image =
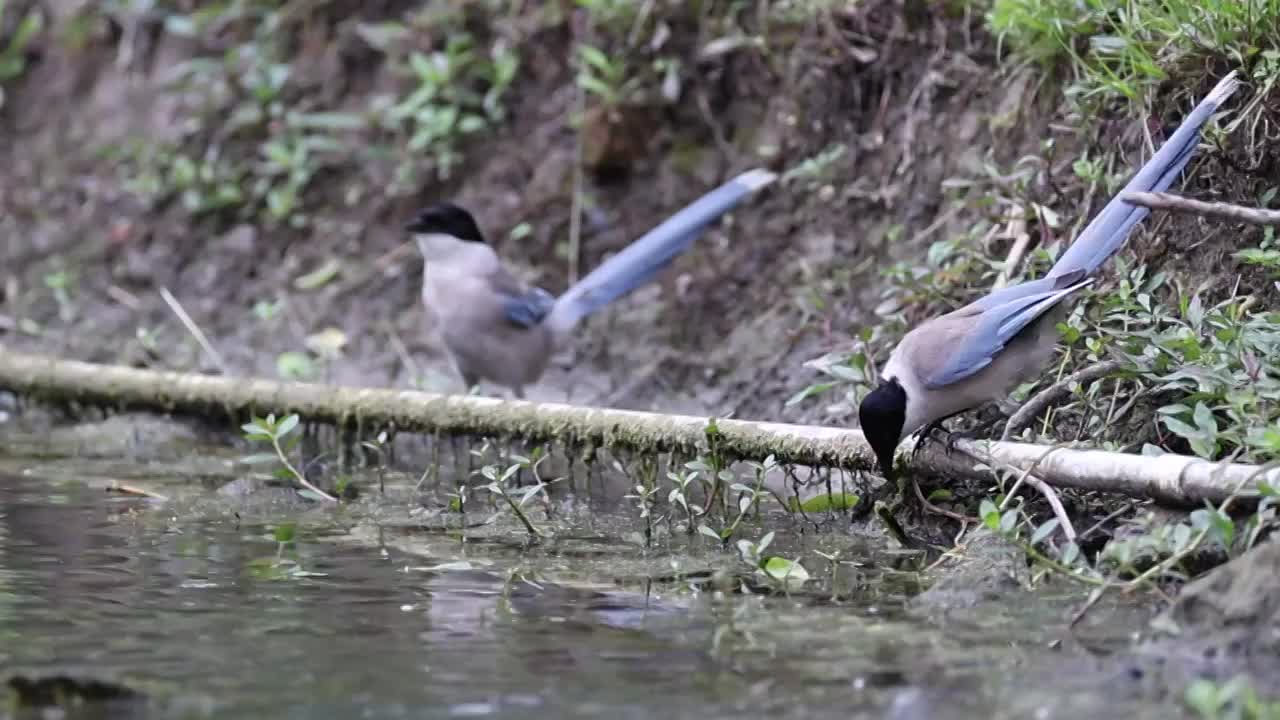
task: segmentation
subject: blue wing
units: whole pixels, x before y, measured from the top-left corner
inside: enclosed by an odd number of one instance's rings
[[[1005,289],[1004,302],[982,306],[976,303],[970,307],[978,311],[976,320],[945,363],[922,379],[927,388],[935,389],[947,386],[971,376],[988,366],[1016,335],[1072,293],[1092,282],[1086,279],[1064,287],[1055,287],[1048,278]]]
[[[505,315],[509,322],[519,327],[526,328],[531,328],[541,323],[551,310],[555,303],[555,298],[547,291],[537,286],[522,293],[503,294],[503,307]]]
[[[558,300],[549,323],[558,331],[568,330],[582,318],[635,289],[651,279],[694,242],[710,224],[757,190],[772,182],[777,177],[773,173],[758,169],[743,173],[693,202],[607,260],[566,291]]]

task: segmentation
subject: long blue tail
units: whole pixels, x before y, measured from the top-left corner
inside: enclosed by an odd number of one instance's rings
[[[754,192],[774,181],[777,176],[773,173],[759,168],[741,174],[690,204],[601,264],[558,298],[546,322],[557,334],[569,330],[584,317],[642,285],[653,277],[693,243],[710,224]]]
[[[1168,189],[1187,164],[1197,147],[1201,128],[1218,108],[1235,90],[1238,84],[1233,71],[1227,74],[1192,111],[1173,134],[1127,184],[1121,193],[1108,202],[1057,261],[1049,272],[1047,277],[1057,277],[1082,270],[1086,275],[1094,273],[1124,243],[1133,227],[1150,213],[1149,209],[1130,204],[1120,198],[1126,192],[1143,191],[1160,192]]]

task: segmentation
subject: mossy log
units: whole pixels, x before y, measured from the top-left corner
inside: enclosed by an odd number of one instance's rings
[[[708,445],[709,418],[400,390],[348,387],[148,370],[88,363],[0,349],[0,388],[38,400],[84,402],[117,408],[240,418],[250,415],[297,413],[306,421],[411,432],[519,438],[534,442],[557,442],[636,451],[697,453]],[[1155,457],[1012,442],[960,441],[957,447],[992,460],[992,465],[1024,469],[1035,465],[1035,474],[1053,486],[1120,493],[1177,505],[1219,502],[1240,486],[1245,496],[1256,495],[1256,481],[1265,477],[1272,485],[1280,485],[1280,470],[1237,463],[1213,463],[1197,458],[1171,454]],[[728,459],[762,460],[772,454],[780,463],[873,471],[875,458],[861,433],[853,429],[724,419],[714,421],[716,450]],[[908,471],[953,477],[988,478],[991,472],[959,453],[949,455],[935,442],[911,458],[911,443],[904,443],[900,461]]]

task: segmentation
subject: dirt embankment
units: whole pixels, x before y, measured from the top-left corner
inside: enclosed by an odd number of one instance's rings
[[[1052,128],[1058,93],[1026,72],[1005,78],[979,17],[883,1],[789,17],[672,14],[632,18],[626,32],[584,28],[583,16],[544,10],[491,18],[478,11],[422,21],[416,2],[290,4],[272,16],[215,18],[198,32],[180,32],[195,13],[183,4],[136,17],[109,13],[90,3],[25,3],[47,19],[24,74],[7,85],[0,159],[7,171],[0,195],[0,342],[84,359],[209,370],[214,368],[157,293],[168,287],[236,373],[276,375],[280,353],[305,351],[308,336],[336,326],[349,341],[324,375],[342,383],[458,388],[417,302],[420,268],[414,252],[387,255],[405,240],[396,228],[417,205],[449,195],[476,209],[483,227],[526,275],[556,293],[568,284],[564,248],[577,164],[575,48],[588,40],[636,69],[666,61],[679,99],[627,103],[604,115],[590,98],[583,140],[585,206],[581,259],[584,270],[730,174],[760,163],[785,171],[807,162],[807,171],[768,192],[713,232],[658,283],[596,318],[532,396],[620,406],[794,420],[854,421],[815,402],[786,407],[783,401],[815,379],[803,361],[844,347],[872,322],[886,263],[922,264],[931,244],[1000,217],[980,202],[984,189],[1014,182],[1001,175],[1029,158],[1041,168],[1014,190],[1068,214],[1085,193],[1070,171],[1076,152],[1138,139],[1141,129],[1121,120],[1085,140]],[[395,167],[433,156],[393,133],[341,134],[347,149],[318,169],[305,188],[306,227],[273,224],[231,208],[194,212],[177,198],[153,204],[139,199],[139,148],[175,144],[194,157],[236,155],[248,166],[280,125],[264,121],[251,143],[233,128],[216,77],[173,88],[174,73],[229,57],[229,52],[271,46],[288,73],[277,100],[289,111],[362,113],[413,88],[367,31],[397,23],[415,28],[406,43],[425,54],[447,48],[451,37],[466,31],[479,52],[507,46],[522,60],[505,96],[503,121],[459,144],[462,161],[445,180],[429,173],[394,193]],[[318,289],[299,290],[295,281],[335,260],[338,274]],[[266,320],[255,304],[282,300],[281,310]],[[988,235],[988,251],[1000,257],[1002,237]],[[1049,136],[1057,147],[1047,160],[1038,154]],[[173,175],[153,177],[162,190]]]
[[[419,266],[413,253],[386,257],[403,239],[396,228],[417,204],[450,195],[477,209],[483,227],[528,275],[554,292],[565,288],[567,264],[557,249],[567,235],[575,162],[574,21],[464,18],[483,44],[514,37],[522,62],[507,99],[507,122],[465,144],[463,163],[448,182],[431,178],[399,197],[378,192],[379,172],[354,160],[329,166],[308,188],[313,220],[307,229],[276,228],[229,213],[192,213],[177,201],[150,208],[127,189],[131,166],[116,151],[131,140],[156,143],[182,136],[182,123],[209,123],[186,95],[167,85],[176,68],[254,37],[247,20],[195,39],[171,31],[161,18],[123,18],[68,4],[48,4],[46,30],[32,47],[27,72],[9,86],[4,110],[3,275],[1,341],[84,359],[214,369],[157,294],[167,286],[236,372],[274,375],[280,352],[305,350],[305,337],[334,325],[350,342],[327,372],[335,381],[381,385],[410,383],[409,359],[439,388],[456,384],[428,332],[416,301]],[[991,81],[996,59],[978,22],[957,17],[905,15],[894,2],[775,24],[767,52],[751,46],[708,54],[717,26],[705,18],[666,17],[642,28],[667,35],[660,55],[680,60],[678,102],[623,109],[621,123],[589,126],[583,154],[590,161],[612,142],[620,171],[585,176],[584,270],[731,173],[762,162],[784,171],[817,156],[816,171],[774,189],[712,233],[664,279],[588,325],[571,359],[550,371],[536,395],[638,407],[785,418],[814,413],[814,408],[783,409],[783,400],[810,381],[802,361],[844,344],[860,329],[881,259],[917,257],[944,204],[942,181],[975,172],[990,155],[1006,162],[1041,133],[1045,120],[1021,122],[992,135],[989,118],[1020,106]],[[315,16],[282,25],[292,74],[288,103],[314,110],[358,111],[403,83],[382,55],[361,42],[357,27],[381,21],[406,21],[414,3],[324,3]],[[292,283],[332,258],[341,263],[338,278],[316,291],[299,291]],[[253,315],[255,302],[287,298],[284,311],[269,323]],[[234,143],[207,126],[207,152],[228,152]],[[341,191],[364,180],[366,197],[352,206],[341,202]],[[937,238],[967,221],[957,215],[931,232]],[[509,232],[523,222],[534,232],[513,240]],[[448,33],[424,39],[427,49]]]

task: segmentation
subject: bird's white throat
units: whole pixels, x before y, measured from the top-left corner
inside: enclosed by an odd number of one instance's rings
[[[498,259],[492,248],[484,243],[465,241],[447,233],[427,233],[413,235],[427,268],[447,268],[455,270],[469,270],[475,272],[487,272],[497,265]]]

